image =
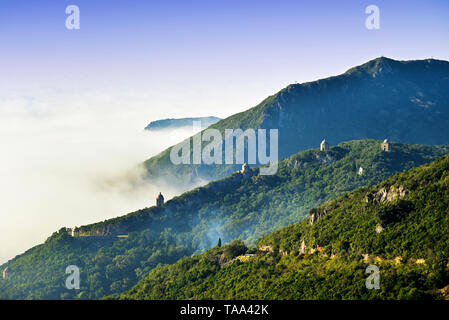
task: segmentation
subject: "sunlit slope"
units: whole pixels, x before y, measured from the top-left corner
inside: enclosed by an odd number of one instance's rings
[[[398,61],[381,57],[351,69],[341,75],[302,84],[292,84],[264,100],[258,105],[248,110],[231,116],[218,122],[210,127],[218,129],[223,133],[225,129],[255,129],[259,128],[279,130],[279,159],[287,157],[300,151],[315,147],[325,138],[332,144],[358,139],[389,139],[396,142],[434,145],[449,144],[449,62],[430,59],[409,61]],[[234,165],[223,166],[195,165],[173,165],[170,159],[170,147],[158,155],[145,162],[148,180],[162,178],[174,184],[186,185],[203,180],[209,181],[224,177],[239,168]]]
[[[159,264],[169,264],[194,253],[199,253],[214,246],[220,237],[224,244],[238,238],[245,240],[248,245],[254,244],[257,239],[265,234],[300,220],[307,215],[310,209],[359,187],[376,184],[395,173],[429,162],[449,151],[448,147],[442,147],[391,143],[391,152],[382,152],[380,146],[381,140],[360,140],[343,143],[324,152],[314,149],[301,152],[280,162],[277,174],[272,176],[260,176],[255,168],[247,175],[235,173],[226,178],[188,192],[165,203],[163,207],[150,207],[124,216],[90,225],[80,227],[80,237],[72,238],[64,228],[56,232],[43,244],[31,249],[0,267],[9,267],[11,275],[7,281],[0,281],[0,298],[27,299],[96,298],[125,291],[133,286]],[[68,265],[77,265],[81,272],[81,289],[77,291],[65,289],[65,270]],[[360,176],[360,166],[364,169]]]
[[[121,296],[122,299],[449,299],[449,156],[445,156],[432,163],[394,176],[375,186],[360,188],[310,211],[311,218],[267,235],[259,240],[256,249],[248,250],[242,243],[234,242],[224,247],[216,247],[203,254],[183,259],[173,265],[156,268],[150,275],[131,290]],[[379,274],[378,290],[373,278],[368,279],[377,267]]]

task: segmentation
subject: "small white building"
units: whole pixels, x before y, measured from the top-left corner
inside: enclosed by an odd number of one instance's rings
[[[242,166],[241,170],[240,171],[241,174],[248,174],[250,172],[250,168],[248,164],[245,162]]]
[[[72,237],[78,237],[80,232],[80,229],[78,227],[74,227],[71,232]]]
[[[3,278],[5,281],[8,277],[9,273],[9,269],[7,266],[3,271]]]
[[[376,229],[376,233],[381,233],[384,229],[381,224],[379,224],[377,225],[375,231]]]
[[[325,151],[329,150],[329,145],[326,140],[325,138],[321,143],[320,146],[320,151]]]
[[[358,175],[361,175],[359,176],[363,175],[364,171],[363,167],[359,167],[358,171]]]
[[[391,151],[390,150],[390,144],[388,140],[389,139],[385,139],[382,143],[381,146],[381,150],[387,152]]]

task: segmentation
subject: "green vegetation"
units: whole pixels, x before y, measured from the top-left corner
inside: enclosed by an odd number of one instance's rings
[[[195,189],[169,201],[161,208],[151,207],[117,218],[81,227],[80,233],[92,236],[73,238],[69,236],[65,227],[53,234],[45,243],[31,249],[0,267],[9,267],[11,275],[7,281],[0,281],[0,299],[97,299],[106,295],[119,294],[129,289],[158,266],[174,263],[184,257],[203,252],[216,245],[220,237],[225,245],[235,239],[242,239],[247,246],[254,245],[261,236],[290,224],[295,223],[307,216],[309,210],[359,187],[373,185],[396,173],[431,161],[449,151],[447,147],[412,145],[392,143],[392,152],[381,152],[379,140],[361,140],[343,143],[323,153],[315,149],[301,152],[280,162],[278,173],[272,176],[259,176],[256,169],[248,178],[237,172],[225,179],[213,182],[203,187]],[[81,289],[77,291],[65,289],[65,270],[68,265],[77,265],[81,272]],[[238,246],[226,252],[224,260],[242,252],[244,248]],[[331,239],[332,229],[322,236]],[[362,175],[357,174],[360,166],[365,169]],[[116,238],[116,235],[128,234],[127,238]]]
[[[228,245],[224,248],[223,252],[223,256],[228,260],[230,260],[238,256],[242,255],[246,253],[248,249],[244,243],[240,240],[234,240]]]
[[[433,145],[449,145],[449,111],[447,107],[449,99],[449,62],[430,59],[410,61],[398,61],[381,57],[351,69],[341,75],[302,84],[292,84],[273,95],[266,98],[258,105],[246,111],[231,116],[218,122],[211,126],[223,133],[225,129],[279,129],[279,159],[283,159],[299,151],[317,147],[324,137],[333,145],[346,141],[364,138],[385,139],[405,143]],[[173,165],[170,160],[170,147],[144,163],[151,179],[161,179],[185,188],[198,181],[209,181],[224,178],[239,168],[234,165]]]
[[[257,244],[259,250],[255,256],[247,259],[232,259],[233,255],[226,257],[228,246],[216,247],[203,254],[183,259],[173,265],[155,268],[147,278],[125,294],[121,295],[121,299],[434,299],[449,298],[449,154],[432,163],[397,174],[375,186],[360,188],[310,211],[310,214],[325,213],[312,224],[306,220],[267,235],[260,239]],[[375,264],[380,270],[380,289],[368,290],[365,285],[366,269],[369,264]],[[372,195],[378,195],[386,190],[388,196],[372,202]]]

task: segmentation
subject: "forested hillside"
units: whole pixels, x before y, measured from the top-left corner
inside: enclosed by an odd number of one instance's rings
[[[237,172],[226,178],[188,192],[165,203],[163,207],[151,207],[120,217],[79,228],[81,237],[71,237],[65,228],[54,233],[45,243],[33,248],[2,265],[1,269],[9,266],[10,276],[6,281],[0,281],[0,299],[44,299],[77,298],[96,299],[107,295],[121,293],[130,288],[157,266],[174,263],[181,258],[202,252],[216,245],[220,237],[225,244],[240,237],[248,245],[254,245],[256,240],[267,233],[296,222],[308,215],[309,210],[356,188],[376,184],[395,173],[429,162],[449,151],[447,147],[412,145],[391,143],[391,152],[381,152],[380,141],[374,140],[347,141],[326,151],[314,149],[301,152],[280,162],[277,174],[270,176],[258,175],[256,167],[246,174]],[[65,270],[68,265],[77,265],[81,272],[81,289],[76,291],[65,289]]]
[[[315,147],[324,137],[333,145],[346,141],[357,139],[389,139],[396,142],[433,145],[449,144],[449,62],[431,59],[408,61],[400,61],[381,57],[353,68],[340,75],[306,83],[290,85],[273,95],[266,98],[258,105],[248,110],[231,116],[218,122],[211,127],[219,130],[223,133],[225,129],[279,129],[279,159],[285,158],[300,151]],[[188,185],[200,181],[210,181],[225,177],[239,168],[235,165],[174,165],[170,160],[170,147],[161,153],[145,162],[148,179],[156,181],[161,177],[180,185]]]
[[[311,218],[264,236],[257,243],[257,249],[248,249],[243,243],[236,241],[224,247],[216,247],[203,254],[183,259],[175,264],[157,268],[134,288],[121,296],[122,299],[449,299],[449,156],[445,156],[432,163],[394,176],[375,186],[360,188],[310,211]],[[366,271],[369,265],[379,268],[379,289],[367,289],[366,280],[371,273]]]

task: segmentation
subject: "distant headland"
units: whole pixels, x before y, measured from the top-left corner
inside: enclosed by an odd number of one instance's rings
[[[192,127],[195,121],[201,121],[201,128],[206,128],[215,123],[221,120],[220,118],[212,116],[207,117],[188,118],[170,119],[163,119],[150,122],[144,129],[150,131],[155,131],[167,129],[175,129],[185,127]]]

